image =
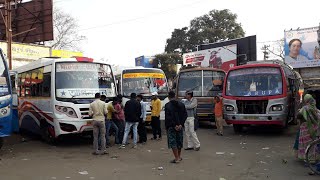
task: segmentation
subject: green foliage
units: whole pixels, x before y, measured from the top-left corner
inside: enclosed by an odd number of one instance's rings
[[[176,64],[182,64],[182,58],[180,54],[178,53],[162,53],[164,54],[160,54],[156,55],[154,60],[158,65],[158,63],[161,64],[160,70],[161,68],[165,73],[168,79],[171,79],[175,77],[177,72],[176,71]]]
[[[232,13],[227,9],[222,10],[213,10],[206,14],[202,16],[196,18],[191,21],[189,27],[184,27],[180,29],[175,29],[172,33],[171,38],[167,39],[167,43],[165,48],[165,52],[169,53],[173,52],[178,49],[183,53],[187,52],[190,50],[194,51],[196,49],[196,45],[204,44],[210,42],[210,43],[244,37],[245,33],[240,23],[237,23],[237,15]]]

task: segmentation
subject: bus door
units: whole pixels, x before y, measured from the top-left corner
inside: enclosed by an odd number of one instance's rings
[[[297,85],[298,87],[298,81],[296,79],[288,78],[288,80],[289,84],[288,84],[289,106],[288,105],[289,109],[288,114],[289,115],[288,119],[289,123],[290,121],[294,121],[295,122],[296,117],[297,101],[301,101],[300,100],[297,95],[298,94],[298,90]]]
[[[10,71],[10,77],[12,88],[12,131],[15,132],[19,132],[19,126],[18,109],[18,100],[17,87],[18,73],[15,71]]]

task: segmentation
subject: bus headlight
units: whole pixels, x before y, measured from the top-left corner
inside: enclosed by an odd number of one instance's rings
[[[10,106],[7,106],[0,109],[0,116],[4,116],[8,114],[10,110]]]
[[[283,109],[283,105],[275,105],[271,107],[272,111],[282,111]]]
[[[60,106],[56,105],[55,107],[57,111],[66,115],[69,117],[75,118],[79,118],[78,117],[74,109],[70,107]]]
[[[226,111],[234,111],[234,107],[230,105],[226,105],[225,108]]]

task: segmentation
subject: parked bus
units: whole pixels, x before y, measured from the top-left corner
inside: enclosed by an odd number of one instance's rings
[[[289,66],[279,61],[264,61],[260,62],[256,62],[253,64],[244,65],[232,68],[228,73],[225,81],[223,94],[224,112],[224,117],[227,123],[232,124],[235,132],[241,132],[244,125],[278,125],[284,127],[288,126],[288,123],[295,120],[300,101],[299,90],[301,83],[300,76]]]
[[[104,95],[111,98],[116,96],[116,88],[114,76],[110,65],[103,62],[84,57],[76,57],[72,58],[43,58],[16,69],[17,74],[17,91],[19,98],[19,118],[20,128],[41,135],[43,139],[50,143],[55,141],[59,136],[67,134],[84,133],[92,131],[92,120],[89,116],[89,104],[94,101],[95,93],[99,92]]]
[[[6,59],[2,51],[2,49],[0,49],[0,55],[1,59],[0,66],[0,150],[3,144],[3,138],[10,135],[12,131],[11,124],[12,126],[12,93],[10,81],[9,70],[7,64]]]
[[[193,91],[194,97],[198,100],[197,115],[199,120],[214,121],[214,106],[213,97],[218,95],[222,95],[223,83],[225,76],[225,72],[220,69],[211,68],[193,67],[194,68],[185,69],[180,71],[175,80],[173,87],[176,93],[178,99],[184,99],[186,91]]]
[[[147,115],[146,123],[149,124],[151,121],[151,111],[150,107],[151,99],[151,95],[154,91],[158,93],[158,97],[162,103],[162,108],[168,101],[168,85],[165,73],[160,69],[154,68],[150,68],[137,67],[133,68],[130,68],[122,70],[120,75],[117,75],[118,87],[119,92],[123,97],[123,106],[130,98],[130,93],[142,94],[144,97],[144,102],[146,103]],[[164,111],[162,111],[160,117],[161,120],[164,120]]]

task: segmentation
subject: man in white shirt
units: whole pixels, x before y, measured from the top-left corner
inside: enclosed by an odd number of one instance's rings
[[[90,104],[89,111],[89,115],[92,116],[93,122],[92,121],[93,129],[93,133],[94,139],[93,143],[94,151],[92,154],[95,155],[104,154],[108,154],[106,150],[106,141],[105,136],[106,132],[105,123],[105,116],[107,113],[107,108],[104,102],[100,100],[100,93],[96,93],[95,96],[95,101]],[[101,152],[99,152],[98,137],[100,134],[101,144]]]
[[[141,106],[141,114],[139,123],[138,128],[139,141],[137,142],[140,143],[145,144],[147,141],[147,134],[145,126],[146,116],[146,105],[143,101],[143,97],[140,93],[138,96],[137,94],[137,101],[140,102]]]

